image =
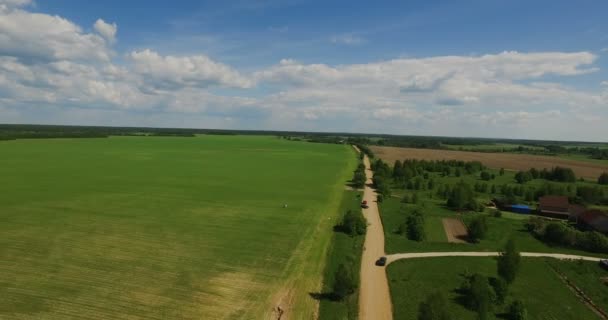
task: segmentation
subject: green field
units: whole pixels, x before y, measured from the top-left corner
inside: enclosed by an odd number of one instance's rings
[[[597,263],[581,261],[572,262],[556,260],[548,260],[549,264],[565,276],[575,285],[584,292],[586,296],[590,298],[594,303],[605,311],[608,311],[608,294],[606,294],[606,282],[608,279],[608,272],[601,268],[599,268]]]
[[[362,250],[365,237],[364,235],[356,236],[351,236],[341,232],[335,232],[333,237],[331,246],[328,252],[328,257],[324,273],[324,282],[320,297],[319,320],[341,319],[358,319],[358,291],[350,295],[343,301],[334,301],[330,299],[328,295],[333,289],[335,274],[340,264],[351,264],[353,270],[360,270]],[[362,192],[361,191],[346,191],[340,207],[340,213],[344,213],[349,210],[361,212],[360,204]],[[355,276],[359,276],[358,272],[354,272]]]
[[[105,139],[19,140],[0,142],[0,277],[0,318],[21,319],[95,319],[128,318],[166,319],[267,318],[277,304],[289,306],[294,318],[310,318],[317,303],[308,293],[320,289],[325,257],[345,185],[356,165],[354,151],[348,146],[285,141],[274,137],[230,136],[203,136],[194,138],[146,137],[113,137]]]
[[[402,260],[392,263],[387,268],[395,319],[413,320],[417,318],[418,304],[434,291],[441,291],[448,297],[450,314],[455,319],[476,319],[476,313],[466,308],[457,301],[460,295],[457,291],[463,281],[463,273],[480,273],[488,277],[496,277],[496,260],[492,258],[470,258],[441,258]],[[514,299],[519,299],[523,301],[528,311],[529,319],[544,320],[576,320],[597,319],[596,315],[589,311],[549,267],[544,259],[536,258],[524,258],[518,277],[510,287],[509,297],[504,306],[498,306],[493,311],[494,316],[489,319],[503,319],[504,308]],[[595,264],[596,269],[602,270]]]

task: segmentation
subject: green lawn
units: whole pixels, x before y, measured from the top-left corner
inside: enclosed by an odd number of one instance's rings
[[[496,260],[492,258],[470,258],[438,258],[403,260],[390,264],[387,269],[392,300],[394,319],[417,319],[418,304],[428,295],[434,291],[441,291],[448,297],[450,313],[453,319],[476,319],[476,313],[467,309],[457,301],[460,295],[454,290],[460,287],[465,273],[480,273],[489,277],[496,277]],[[549,267],[543,259],[531,258],[523,258],[519,275],[511,286],[506,306],[514,299],[519,299],[523,301],[528,310],[529,319],[542,320],[574,320],[597,319],[595,315],[587,309]],[[494,309],[491,319],[505,311],[505,306],[500,306]]]
[[[550,265],[562,273],[588,296],[592,301],[606,312],[608,312],[608,299],[607,286],[605,281],[608,280],[608,271],[600,268],[596,262],[576,261],[566,261],[552,260],[548,261]]]
[[[346,298],[345,301],[339,302],[330,300],[327,294],[331,293],[333,286],[335,273],[341,263],[350,263],[353,267],[354,275],[358,277],[360,268],[364,236],[359,236],[353,237],[341,232],[335,232],[333,237],[331,246],[328,252],[327,264],[325,265],[323,289],[321,293],[319,313],[319,319],[357,319],[358,315],[358,291]],[[360,199],[362,192],[356,191],[346,191],[342,200],[340,211],[342,214],[349,210],[361,212]]]
[[[351,146],[292,142],[272,137],[233,136],[202,136],[193,138],[149,137],[114,137],[106,139],[58,139],[4,141],[0,145],[0,318],[22,319],[197,318],[267,318],[277,302],[293,301],[293,318],[311,318],[317,302],[309,297],[309,292],[319,290],[327,252],[345,185],[356,165],[356,158]]]

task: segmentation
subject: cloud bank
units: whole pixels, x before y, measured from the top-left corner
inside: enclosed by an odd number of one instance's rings
[[[17,122],[215,127],[258,129],[373,132],[404,134],[462,135],[603,140],[608,134],[607,126],[599,126],[607,120],[608,88],[604,80],[595,91],[566,86],[560,79],[570,79],[597,72],[596,55],[590,52],[541,52],[527,53],[511,51],[472,56],[445,56],[396,59],[357,64],[336,65],[303,63],[290,59],[253,71],[243,72],[204,54],[188,55],[164,55],[151,48],[123,53],[116,53],[113,47],[119,35],[117,24],[98,19],[91,27],[82,27],[62,17],[28,11],[29,0],[0,0],[0,122]],[[363,43],[363,39],[348,35],[332,37],[330,42],[351,45]]]

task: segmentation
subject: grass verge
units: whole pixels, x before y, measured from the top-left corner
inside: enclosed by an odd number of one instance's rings
[[[353,237],[341,232],[334,232],[332,239],[331,246],[328,251],[327,262],[325,266],[323,288],[321,294],[316,296],[320,299],[319,320],[340,319],[357,319],[358,309],[358,292],[353,293],[343,301],[334,301],[328,298],[328,293],[331,293],[334,282],[334,276],[338,266],[346,261],[350,261],[354,271],[360,270],[361,258],[361,254],[365,237],[363,236],[357,236]],[[360,202],[360,198],[363,192],[347,190],[344,194],[339,212],[343,215],[346,211],[351,210],[361,213]],[[359,283],[359,273],[355,272],[356,277],[356,282]]]

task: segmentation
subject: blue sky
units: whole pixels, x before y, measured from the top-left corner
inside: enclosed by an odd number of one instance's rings
[[[385,1],[381,3],[360,2],[266,1],[209,2],[197,1],[55,1],[0,0],[0,85],[0,122],[190,127],[366,132],[404,134],[499,137],[603,141],[608,135],[608,82],[608,1]]]

